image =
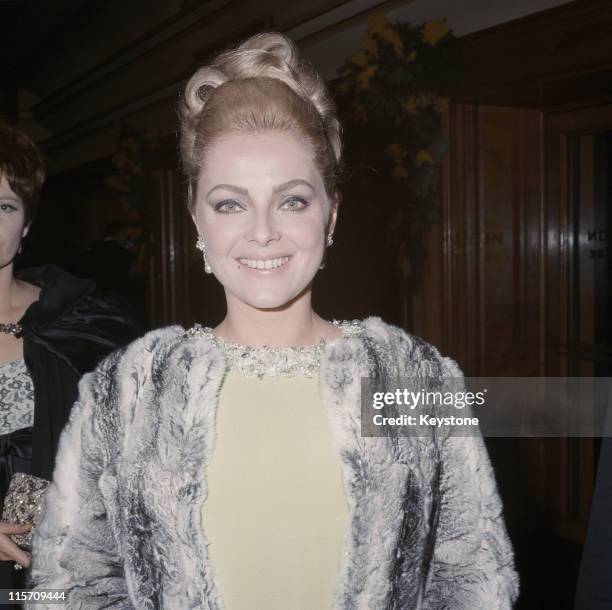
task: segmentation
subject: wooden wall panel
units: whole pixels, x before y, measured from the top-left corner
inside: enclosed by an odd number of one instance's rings
[[[444,181],[442,204],[444,215],[443,224],[432,231],[427,268],[437,271],[426,275],[424,293],[430,301],[437,296],[442,305],[436,325],[431,312],[426,320],[423,315],[417,317],[416,332],[435,342],[459,361],[468,375],[541,375],[542,275],[542,145],[541,112],[533,110],[454,104],[448,110],[447,125],[451,148],[443,171]]]
[[[153,219],[154,224],[153,237],[153,253],[150,268],[152,290],[150,307],[151,317],[151,326],[156,327],[176,323],[190,325],[195,320],[192,308],[194,291],[197,287],[191,276],[191,269],[194,263],[194,255],[195,231],[185,207],[180,176],[176,169],[164,169],[159,172],[159,189],[160,197],[156,203],[157,209]]]

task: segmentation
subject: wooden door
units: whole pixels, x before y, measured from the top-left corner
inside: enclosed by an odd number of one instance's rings
[[[467,376],[523,376],[610,375],[612,357],[609,238],[611,217],[612,105],[552,113],[535,109],[452,103],[445,118],[450,147],[443,171],[443,223],[430,234],[427,283],[415,306],[415,332],[431,341],[457,360]],[[572,599],[581,548],[586,534],[599,441],[591,439],[532,439],[486,439],[498,482],[523,581],[523,608],[554,600],[564,607]]]

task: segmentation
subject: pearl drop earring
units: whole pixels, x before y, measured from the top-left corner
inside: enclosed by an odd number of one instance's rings
[[[333,234],[329,233],[326,242],[328,247],[332,245],[333,244],[333,240],[332,235]],[[325,267],[325,262],[322,262],[322,263],[319,268],[320,269],[324,269]]]
[[[202,251],[204,260],[204,266],[205,272],[209,274],[212,273],[212,270],[206,256],[206,245],[204,240],[200,234],[196,243],[196,248]]]

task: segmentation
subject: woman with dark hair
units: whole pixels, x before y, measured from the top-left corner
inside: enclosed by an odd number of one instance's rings
[[[111,303],[95,296],[93,282],[76,278],[60,268],[50,265],[14,272],[14,262],[35,216],[45,175],[44,165],[36,147],[27,136],[0,119],[0,507],[3,502],[12,474],[23,472],[51,480],[59,437],[77,395],[77,383],[82,374],[93,369],[104,356],[136,336],[137,327]],[[23,574],[15,569],[29,566],[31,556],[10,538],[9,534],[23,534],[29,527],[0,521],[0,588],[24,588]]]
[[[262,33],[225,52],[195,73],[187,85],[182,110],[181,154],[188,180],[188,207],[200,235],[196,245],[204,254],[204,272],[214,273],[225,289],[227,314],[219,326],[157,329],[109,358],[81,381],[79,398],[61,442],[45,515],[34,539],[32,577],[36,589],[65,589],[69,608],[261,609],[428,610],[509,610],[518,593],[518,581],[491,465],[481,435],[455,436],[451,431],[424,429],[417,435],[361,436],[361,382],[364,377],[383,383],[405,378],[435,384],[448,377],[462,382],[459,367],[434,347],[373,315],[363,320],[324,320],[312,309],[312,283],[333,240],[340,200],[338,177],[342,153],[340,127],[325,83],[312,67],[301,60],[294,44],[280,33]]]

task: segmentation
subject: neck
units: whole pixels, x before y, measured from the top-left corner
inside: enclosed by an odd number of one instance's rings
[[[0,268],[0,322],[12,321],[9,319],[13,313],[17,303],[18,284],[13,275],[13,264],[12,262]]]
[[[13,274],[13,266],[12,262],[10,264],[0,268],[0,322],[7,323],[16,322],[21,319],[28,307],[39,298],[41,287],[16,279]]]
[[[226,341],[246,345],[256,346],[285,347],[302,346],[318,344],[321,338],[329,339],[328,324],[312,309],[310,296],[312,292],[308,290],[286,306],[276,309],[258,309],[244,303],[231,295],[227,294],[227,314],[225,318],[214,330],[214,334]]]

